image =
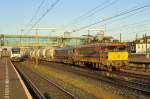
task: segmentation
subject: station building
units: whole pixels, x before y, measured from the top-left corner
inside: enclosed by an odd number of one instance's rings
[[[145,36],[141,38],[140,38],[135,41],[135,47],[136,53],[143,54],[150,53],[150,36]]]

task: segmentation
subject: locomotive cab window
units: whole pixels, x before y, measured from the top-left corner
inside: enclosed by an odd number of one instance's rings
[[[117,47],[118,51],[126,51],[127,49],[127,47],[125,46],[119,46]]]
[[[116,46],[109,46],[108,49],[110,51],[117,51],[117,50]]]
[[[110,51],[126,51],[127,49],[127,47],[125,46],[109,46],[108,49]]]
[[[12,48],[12,53],[15,54],[20,54],[20,48]]]

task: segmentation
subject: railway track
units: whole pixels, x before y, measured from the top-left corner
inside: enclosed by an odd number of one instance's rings
[[[63,99],[77,99],[77,97],[72,94],[64,89],[58,85],[51,81],[47,78],[40,74],[29,69],[25,67],[21,68],[17,67],[17,63],[16,65],[15,63],[16,66],[15,66],[20,73],[28,82],[34,91],[34,93],[37,95],[33,95],[41,99],[48,99],[52,98]],[[43,86],[38,86],[41,84]]]
[[[99,82],[99,80],[110,83],[114,84],[118,86],[118,85],[122,87],[123,86],[133,90],[139,91],[143,93],[150,94],[150,86],[149,82],[143,82],[145,81],[141,82],[143,81],[140,82],[140,77],[138,77],[137,76],[136,80],[134,79],[135,80],[131,79],[126,79],[127,73],[126,76],[122,77],[120,77],[124,75],[120,74],[122,73],[115,75],[115,73],[106,72],[102,72],[102,73],[98,71],[84,70],[80,68],[79,69],[75,69],[71,68],[68,66],[62,65],[64,66],[50,66],[53,68],[66,71],[82,76],[96,80],[98,80]],[[45,65],[49,66],[48,65],[47,61],[46,63],[43,64]],[[59,65],[55,63],[53,63],[56,65]],[[132,77],[133,78],[133,74]],[[124,74],[125,76],[125,73]],[[138,81],[137,79],[138,78]]]
[[[136,82],[142,83],[142,82],[148,85],[149,87],[150,85],[150,76],[146,75],[142,75],[129,72],[126,72],[122,71],[120,72],[112,72],[113,74],[120,75],[122,76],[131,78],[133,81],[138,81]]]
[[[144,93],[149,94],[150,92],[150,85],[146,83],[144,83],[141,81],[136,79],[132,80],[133,79],[127,79],[125,80],[119,77],[114,77],[116,78],[111,79],[115,81],[115,79],[117,83],[118,81],[120,85],[127,87],[131,89],[132,89],[143,92]]]
[[[80,75],[86,76],[93,79],[97,80],[101,80],[107,82],[117,85],[122,86],[135,90],[140,91],[144,93],[149,94],[150,92],[150,85],[148,84],[143,83],[136,80],[132,80],[124,79],[123,77],[123,79],[119,77],[113,77],[109,75],[110,76],[98,74],[96,72],[97,76],[96,77],[94,72],[93,74],[95,75],[89,75],[89,73],[85,72],[83,73],[77,73]]]
[[[27,75],[24,74],[26,73],[20,72],[21,71],[17,68],[16,68],[19,73],[23,79],[27,86],[27,87],[30,91],[31,94],[32,92],[32,97],[36,98],[45,99],[47,98],[45,97],[43,93],[42,95],[42,93],[37,87],[29,78]]]

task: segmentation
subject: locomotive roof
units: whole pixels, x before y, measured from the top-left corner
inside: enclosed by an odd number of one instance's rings
[[[85,47],[96,46],[128,46],[128,44],[126,43],[94,43],[96,44],[92,44],[82,45],[78,46],[77,48],[81,47]],[[65,47],[61,48],[56,48],[56,50],[69,50],[70,48],[70,50],[75,48],[76,47]]]
[[[96,46],[96,45],[101,46],[127,46],[127,43],[95,43],[97,44],[92,44],[82,45],[78,47],[83,47]]]
[[[65,47],[67,48],[63,47],[65,48],[58,48],[55,50],[64,50],[73,49],[75,47]]]

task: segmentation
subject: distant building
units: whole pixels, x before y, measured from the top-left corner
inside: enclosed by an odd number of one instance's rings
[[[140,38],[135,41],[136,47],[136,53],[143,53],[141,54],[146,53],[150,53],[150,36],[147,36]]]

